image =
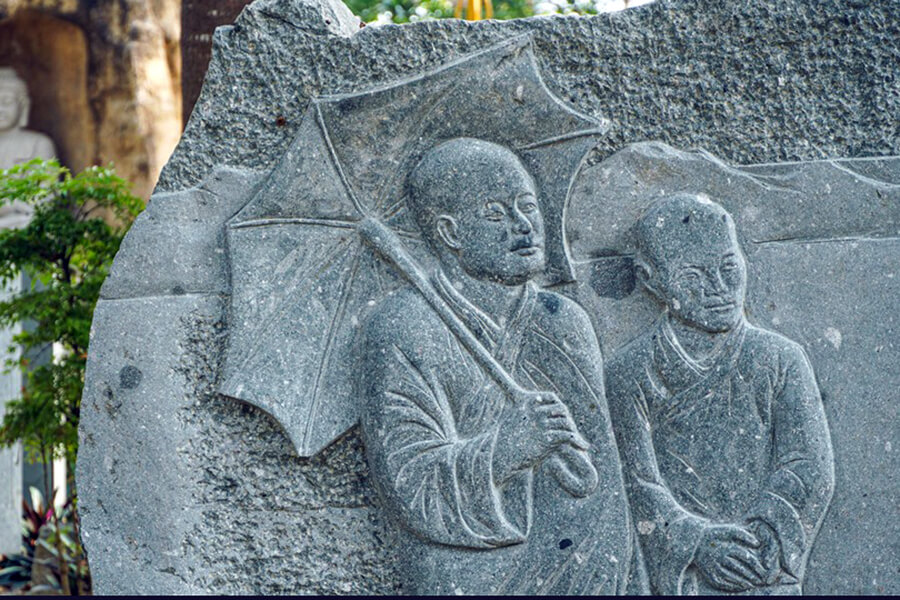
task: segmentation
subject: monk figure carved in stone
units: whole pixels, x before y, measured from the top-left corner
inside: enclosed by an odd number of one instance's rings
[[[833,457],[828,427],[813,370],[802,347],[778,334],[751,325],[745,318],[746,265],[731,216],[720,206],[703,196],[684,194],[660,199],[645,212],[634,229],[637,246],[636,275],[645,290],[665,308],[658,322],[615,355],[607,367],[607,391],[634,519],[654,594],[800,594],[808,555],[831,498],[834,481]]]
[[[408,287],[377,305],[365,328],[362,426],[369,464],[387,514],[397,527],[404,589],[407,593],[447,593],[611,594],[640,590],[634,539],[604,392],[600,349],[588,316],[577,303],[535,285],[545,265],[543,218],[534,181],[513,152],[491,143],[462,137],[437,146],[424,157],[408,179],[409,208],[439,265],[431,277],[437,292],[500,365],[526,390],[513,398],[495,383],[419,293]],[[576,471],[563,487],[550,466],[563,453],[589,467]]]

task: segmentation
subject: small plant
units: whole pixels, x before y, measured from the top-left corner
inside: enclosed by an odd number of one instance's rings
[[[48,464],[55,458],[65,458],[70,479],[56,485],[65,486],[75,495],[74,470],[77,450],[80,407],[92,315],[99,296],[100,289],[126,231],[143,206],[143,200],[131,194],[128,182],[116,176],[110,167],[91,167],[74,176],[55,160],[36,159],[0,172],[0,204],[26,208],[33,214],[24,228],[0,230],[0,282],[13,283],[25,274],[29,283],[25,290],[0,302],[0,328],[24,324],[8,349],[7,370],[20,369],[28,378],[19,398],[8,402],[0,428],[0,447],[22,442],[30,460]],[[77,542],[77,514],[74,503],[68,505],[69,518],[49,511],[54,531],[46,540],[53,548],[62,593],[71,593],[70,576],[75,583],[82,580],[80,546]],[[50,480],[44,482],[44,496],[53,498]],[[33,358],[53,353],[53,360],[37,361]]]
[[[54,509],[46,504],[40,491],[31,487],[32,505],[23,500],[22,548],[20,553],[9,556],[0,556],[0,591],[27,591],[32,594],[43,593],[61,593],[83,595],[90,592],[90,575],[86,558],[82,547],[79,542],[77,514],[74,501],[70,499],[56,516]],[[67,591],[63,584],[63,571],[59,564],[65,565]]]

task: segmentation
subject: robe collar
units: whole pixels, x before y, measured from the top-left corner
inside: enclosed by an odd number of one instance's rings
[[[511,318],[506,326],[501,326],[454,287],[444,272],[438,269],[432,277],[436,289],[471,331],[504,367],[510,369],[515,366],[522,344],[522,339],[530,323],[537,296],[537,289],[533,282],[526,283],[513,309]]]
[[[655,369],[660,382],[666,389],[669,396],[673,396],[707,380],[707,378],[716,374],[723,374],[731,369],[739,353],[746,332],[746,322],[743,315],[738,323],[728,334],[716,350],[708,357],[699,361],[688,355],[679,342],[671,325],[667,313],[660,320],[656,328],[656,344],[654,349]]]

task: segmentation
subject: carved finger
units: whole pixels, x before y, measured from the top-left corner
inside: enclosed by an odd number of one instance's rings
[[[732,585],[737,587],[742,590],[755,587],[757,578],[748,572],[746,576],[735,563],[726,559],[719,563],[717,571],[720,578]]]
[[[754,552],[748,551],[741,548],[735,548],[735,550],[729,553],[729,558],[746,567],[752,574],[760,579],[760,583],[765,580],[769,570],[762,563],[758,555]]]
[[[729,538],[734,542],[754,549],[760,547],[760,540],[750,532],[742,527],[738,527],[734,526],[727,529]]]
[[[544,419],[548,424],[563,425],[570,429],[574,429],[575,427],[571,420],[567,415],[561,414],[544,414]]]
[[[550,404],[552,405],[541,405],[535,408],[535,411],[541,414],[545,415],[549,417],[560,417],[564,418],[569,417],[565,408],[561,406]]]
[[[749,581],[742,584],[735,580],[735,578],[719,564],[717,563],[710,571],[706,573],[706,577],[715,588],[727,592],[741,592],[750,587]]]
[[[571,429],[567,429],[563,430],[559,429],[553,429],[549,431],[554,432],[554,435],[564,438],[564,443],[567,443],[578,450],[585,451],[590,448],[590,444],[577,430]]]
[[[545,393],[539,393],[536,403],[540,406],[545,406],[557,404],[562,404],[556,394],[549,392]]]
[[[703,572],[704,576],[711,585],[716,589],[728,592],[737,592],[742,591],[743,588],[733,583],[724,577],[722,573],[720,573],[718,567],[712,569],[708,569]]]
[[[571,430],[559,429],[548,429],[550,443],[555,446],[565,445],[569,445],[579,450],[585,450],[589,447],[583,438],[577,433]]]
[[[747,582],[754,586],[761,585],[764,583],[764,578],[761,574],[756,572],[749,566],[745,564],[735,556],[732,555],[725,558],[722,563],[722,568],[727,570],[733,577],[739,577],[741,582]]]

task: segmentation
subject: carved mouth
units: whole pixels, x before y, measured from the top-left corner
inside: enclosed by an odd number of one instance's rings
[[[709,310],[716,312],[727,312],[733,310],[736,305],[736,302],[731,302],[727,303],[707,306],[704,309]]]
[[[514,243],[511,248],[510,251],[522,256],[532,256],[541,250],[542,244],[529,238],[524,238]]]

